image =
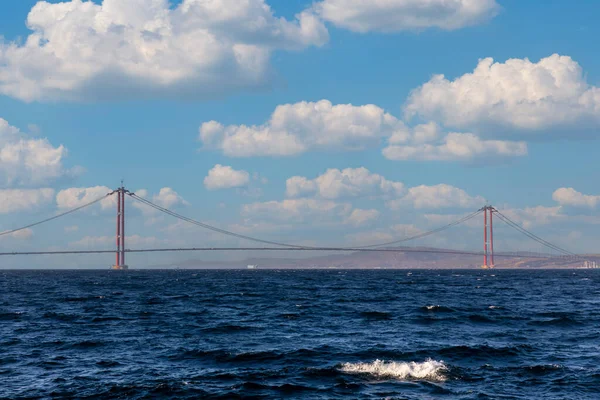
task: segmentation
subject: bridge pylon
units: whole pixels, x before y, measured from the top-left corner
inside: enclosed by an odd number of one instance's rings
[[[124,188],[123,184],[115,191],[117,194],[117,208],[116,231],[116,263],[112,267],[113,270],[128,270],[129,268],[125,261],[125,194],[131,193]]]
[[[493,227],[493,213],[496,211],[494,207],[487,205],[481,209],[484,213],[484,249],[483,262],[482,269],[490,269],[494,268],[495,264],[494,259],[494,250]],[[489,215],[489,225],[488,222],[488,213]],[[488,260],[490,262],[488,265]]]

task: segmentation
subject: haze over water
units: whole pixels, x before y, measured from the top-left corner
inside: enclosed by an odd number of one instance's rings
[[[434,398],[557,398],[597,399],[600,395],[599,339],[600,272],[593,270],[561,271],[458,270],[454,271],[391,270],[367,271],[227,271],[5,271],[0,273],[0,398],[243,398]]]

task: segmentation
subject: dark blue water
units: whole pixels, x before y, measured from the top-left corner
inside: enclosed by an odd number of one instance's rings
[[[21,398],[385,398],[416,399],[451,398],[474,399],[487,398],[600,399],[600,271],[266,271],[0,271],[0,398]]]

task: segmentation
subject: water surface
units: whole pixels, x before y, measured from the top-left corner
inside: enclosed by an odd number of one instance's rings
[[[325,399],[333,398],[468,399],[494,398],[599,399],[600,391],[600,270],[554,271],[404,271],[306,271],[0,271],[0,398],[17,398],[288,398]]]

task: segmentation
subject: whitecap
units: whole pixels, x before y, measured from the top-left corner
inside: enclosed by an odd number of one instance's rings
[[[363,374],[372,376],[376,378],[404,380],[444,381],[446,378],[443,373],[447,371],[447,367],[443,361],[437,361],[429,359],[422,363],[412,362],[388,362],[380,360],[376,360],[370,363],[342,363],[340,371],[350,374]]]

